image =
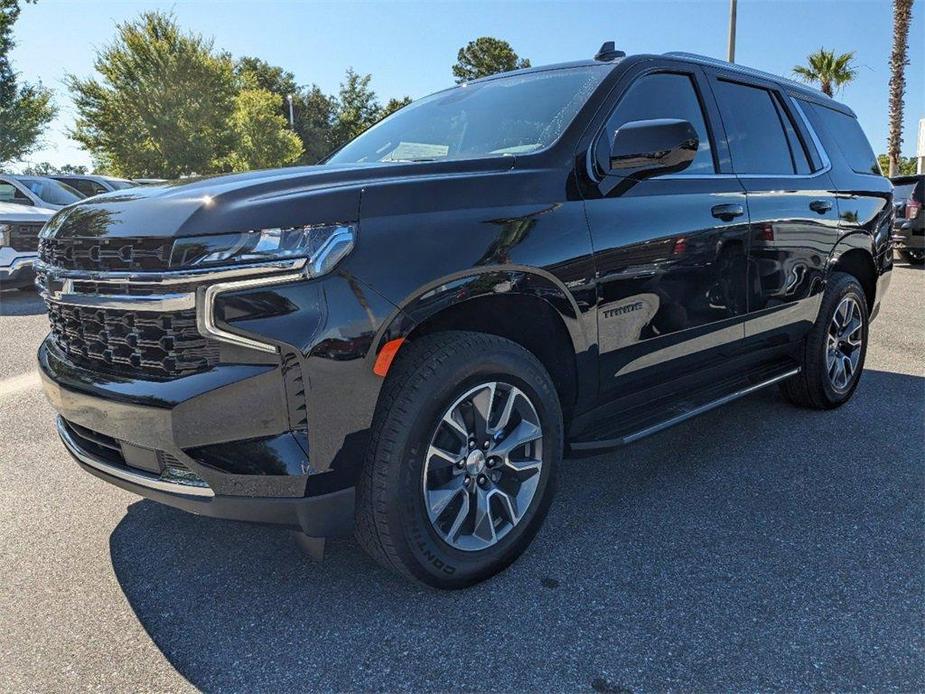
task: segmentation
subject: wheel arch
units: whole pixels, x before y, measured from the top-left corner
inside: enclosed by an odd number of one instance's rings
[[[398,312],[381,333],[374,354],[379,355],[386,346],[399,340],[410,342],[425,335],[448,330],[461,330],[491,334],[514,341],[536,356],[550,374],[558,393],[564,416],[568,419],[578,405],[596,386],[596,376],[588,366],[589,343],[581,327],[580,312],[575,300],[553,275],[534,269],[504,267],[490,269],[442,279],[423,288],[403,302]],[[401,348],[395,357],[400,358]]]
[[[837,272],[844,272],[853,276],[859,281],[865,293],[868,311],[873,312],[876,303],[877,283],[878,274],[871,247],[871,239],[865,234],[852,234],[841,239],[833,251],[828,264],[828,275]]]

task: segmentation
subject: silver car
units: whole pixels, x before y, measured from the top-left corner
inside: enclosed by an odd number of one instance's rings
[[[0,202],[0,289],[27,288],[33,286],[34,276],[34,264],[38,256],[39,233],[46,222],[54,215],[55,211],[47,208],[4,202]]]
[[[39,207],[57,210],[86,198],[84,194],[65,184],[48,177],[0,174],[0,202]]]

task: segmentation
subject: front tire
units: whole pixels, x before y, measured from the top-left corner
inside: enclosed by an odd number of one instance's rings
[[[866,296],[858,280],[848,273],[836,272],[830,278],[816,322],[804,341],[802,349],[802,368],[800,373],[781,384],[782,393],[788,401],[799,406],[817,409],[830,409],[838,407],[850,399],[858,385],[865,361],[868,337],[868,313]]]
[[[562,414],[554,383],[535,356],[510,340],[481,333],[456,331],[430,334],[403,347],[384,387],[375,419],[369,453],[358,488],[357,537],[363,548],[383,565],[406,576],[438,588],[464,588],[486,579],[507,567],[525,550],[541,525],[552,498],[555,472],[562,455]]]

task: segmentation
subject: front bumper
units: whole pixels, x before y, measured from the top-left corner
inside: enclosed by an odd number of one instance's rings
[[[309,280],[297,268],[274,265],[201,273],[82,273],[38,265],[41,293],[51,305],[79,306],[79,312],[53,324],[54,331],[39,348],[38,361],[45,392],[61,419],[62,440],[81,466],[100,478],[154,500],[202,515],[298,527],[314,538],[340,534],[352,530],[354,487],[362,467],[381,380],[373,371],[375,335],[395,307],[346,272]],[[152,342],[133,315],[187,315],[194,309],[198,331],[218,351],[197,369],[166,374],[126,362],[125,346]],[[90,356],[61,340],[77,329]],[[177,470],[193,479],[195,490],[174,474]]]
[[[4,289],[17,288],[24,288],[33,286],[35,278],[34,264],[37,258],[34,255],[15,256],[8,264],[0,265],[0,288]]]
[[[310,494],[311,469],[303,452],[289,433],[267,434],[285,426],[285,404],[279,401],[278,370],[268,366],[233,365],[171,382],[151,383],[105,378],[71,364],[49,339],[39,349],[39,365],[45,393],[58,414],[57,430],[67,450],[85,470],[110,483],[160,503],[204,516],[288,526],[319,538],[350,532],[353,522],[353,486],[330,491],[320,484],[320,493]],[[302,463],[287,470],[250,469],[248,474],[224,470],[192,457],[189,452],[209,449],[208,442],[228,437],[241,439],[239,446],[273,445],[273,455]],[[157,470],[157,461],[163,457],[190,471],[194,482],[169,477]],[[151,463],[139,468],[126,462],[143,458],[148,451]],[[106,456],[93,441],[110,441]],[[92,441],[77,434],[92,432]],[[256,406],[265,416],[254,417]],[[242,389],[251,395],[242,399]]]

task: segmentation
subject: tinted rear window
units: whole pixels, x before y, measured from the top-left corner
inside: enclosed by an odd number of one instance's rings
[[[742,174],[792,174],[796,172],[783,120],[786,116],[781,113],[773,94],[765,89],[721,80],[715,83],[717,101],[721,112],[735,172]],[[809,166],[803,163],[804,173]]]
[[[837,149],[842,153],[851,169],[858,173],[882,175],[875,155],[856,118],[836,110],[812,103],[803,102],[806,106],[815,127],[827,150]]]
[[[925,180],[921,179],[894,180],[894,199],[898,201],[902,200],[904,201],[912,197],[919,202],[923,202],[923,192],[925,192]]]

